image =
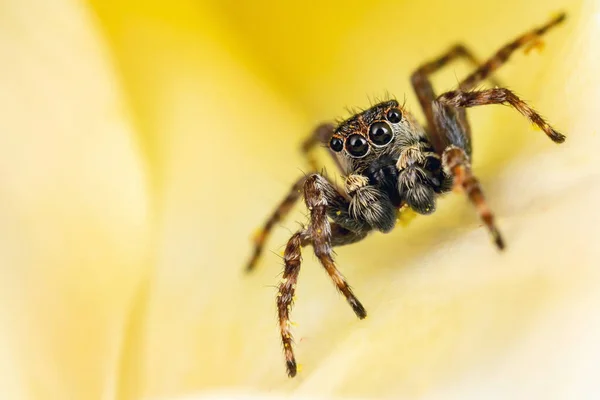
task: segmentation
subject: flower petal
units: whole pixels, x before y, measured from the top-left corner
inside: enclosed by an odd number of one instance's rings
[[[3,397],[14,387],[22,393],[18,398],[95,398],[114,395],[125,325],[132,297],[143,276],[151,230],[147,178],[143,159],[115,76],[89,10],[72,1],[27,2],[9,0],[3,3],[0,19],[0,88],[0,180],[0,191],[3,205],[0,211],[0,256],[3,274],[0,280],[2,354],[13,368],[0,375]]]

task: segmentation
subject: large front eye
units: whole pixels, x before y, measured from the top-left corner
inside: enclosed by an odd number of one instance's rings
[[[354,134],[349,136],[346,140],[346,149],[350,155],[357,158],[362,157],[366,155],[369,149],[368,143],[366,139],[362,136],[358,134]]]
[[[387,123],[383,122],[375,122],[370,126],[369,133],[370,140],[377,146],[382,146],[387,144],[391,141],[393,137],[393,133],[391,127]]]

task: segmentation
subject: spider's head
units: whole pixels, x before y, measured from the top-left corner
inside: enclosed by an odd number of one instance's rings
[[[346,160],[353,164],[366,164],[383,154],[392,152],[393,144],[408,144],[419,132],[415,128],[415,123],[411,115],[395,100],[389,100],[375,105],[339,123],[332,136],[329,143],[329,148],[341,158]]]
[[[429,177],[436,172],[430,169],[430,160],[422,152],[428,145],[426,133],[410,113],[395,100],[389,100],[375,105],[341,122],[334,131],[328,146],[336,155],[346,174],[359,174],[368,178],[369,183],[384,191],[395,206],[406,204],[419,213],[426,214],[433,212],[435,205],[434,201],[435,191],[433,186],[440,186],[441,178],[436,175],[436,185]],[[436,157],[432,156],[435,162]]]

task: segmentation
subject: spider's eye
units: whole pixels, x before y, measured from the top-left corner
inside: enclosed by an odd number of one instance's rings
[[[387,123],[383,122],[374,122],[370,127],[369,132],[369,136],[371,140],[374,144],[378,146],[382,146],[387,144],[391,141],[393,137],[393,133],[391,127]]]
[[[332,137],[331,141],[330,139],[329,147],[335,152],[340,152],[343,148],[343,140],[340,138],[336,137]]]
[[[399,123],[402,119],[402,113],[399,109],[395,108],[389,110],[386,116],[387,120],[391,122],[392,123]]]
[[[346,141],[346,148],[349,154],[355,157],[362,157],[367,154],[369,148],[367,140],[362,136],[358,134],[353,134],[348,137]]]

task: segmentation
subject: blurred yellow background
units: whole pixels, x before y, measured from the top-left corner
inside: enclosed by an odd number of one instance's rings
[[[0,235],[0,399],[164,399],[211,392],[283,395],[416,398],[583,398],[600,392],[596,377],[600,362],[599,273],[600,180],[597,151],[600,146],[596,117],[600,91],[600,1],[562,1],[385,1],[255,2],[173,0],[169,2],[143,1],[4,0],[0,7]],[[499,79],[529,102],[567,136],[567,143],[557,147],[509,107],[486,107],[469,112],[474,132],[474,165],[508,243],[507,252],[497,254],[465,198],[449,194],[433,216],[418,218],[408,226],[337,251],[339,265],[370,314],[366,321],[358,321],[306,249],[293,317],[301,372],[294,380],[287,379],[277,331],[274,287],[282,266],[278,255],[288,236],[306,216],[301,207],[276,231],[254,276],[240,273],[251,250],[249,237],[307,166],[298,151],[299,144],[317,122],[347,116],[346,107],[367,107],[372,99],[392,93],[423,119],[409,83],[410,73],[424,60],[437,56],[455,42],[465,42],[483,59],[516,35],[543,23],[559,10],[568,12],[567,22],[547,35],[543,52],[519,53],[497,73]],[[438,93],[450,88],[470,70],[459,61],[434,78]]]

